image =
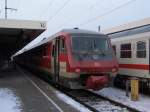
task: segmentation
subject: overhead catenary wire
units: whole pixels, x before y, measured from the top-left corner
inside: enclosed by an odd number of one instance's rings
[[[48,22],[50,22],[53,18],[57,16],[57,14],[60,14],[58,13],[64,9],[62,8],[66,8],[64,7],[72,0],[66,0],[61,7],[57,10],[53,16],[49,17]]]
[[[98,20],[98,19],[110,14],[117,10],[122,8],[134,2],[135,1],[137,0],[131,0],[118,6],[100,15],[93,18],[89,19],[85,22],[82,23],[76,26],[80,27],[78,26],[83,26],[88,24],[96,20]]]
[[[21,4],[21,0],[18,0],[18,3],[16,7],[18,7],[19,10]]]
[[[61,25],[58,27],[57,28],[57,29],[61,29],[62,27],[68,23],[68,21],[71,21],[75,18],[72,18],[70,19],[66,22],[63,23],[63,25]],[[91,8],[95,7],[97,2],[98,2],[97,0],[96,3],[92,4],[87,10],[87,12],[90,12],[88,11],[92,9]],[[80,13],[82,16],[86,14],[85,12],[81,14],[82,13]]]
[[[48,9],[51,8],[52,4],[53,6],[54,0],[51,0],[46,8],[41,12],[40,17],[44,14],[45,14]]]
[[[90,9],[92,9],[98,4],[99,0],[97,1],[92,5],[91,4]]]

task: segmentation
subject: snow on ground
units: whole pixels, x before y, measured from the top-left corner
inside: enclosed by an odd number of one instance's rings
[[[20,106],[20,102],[16,96],[14,94],[12,90],[6,88],[4,89],[0,89],[0,112],[21,112],[21,109],[19,108]]]
[[[139,111],[146,112],[150,112],[150,97],[144,95],[140,95],[139,101],[132,101],[131,102],[130,97],[126,97],[125,92],[126,91],[122,90],[116,88],[108,87],[110,88],[105,88],[101,90],[97,91],[93,91],[93,92],[101,95],[108,98],[121,103],[129,106],[133,108],[135,108],[139,110]]]
[[[91,101],[87,103],[93,106],[91,107],[93,107],[100,112],[127,112],[129,111],[125,108],[122,108],[118,106],[113,105],[108,101],[93,101],[91,102]]]
[[[70,105],[81,112],[91,112],[89,109],[77,102],[70,97],[69,97],[66,95],[58,91],[54,91],[58,98],[59,98],[63,101]]]

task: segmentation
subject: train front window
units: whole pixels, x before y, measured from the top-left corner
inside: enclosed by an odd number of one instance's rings
[[[105,37],[91,36],[76,36],[72,37],[72,49],[75,59],[80,60],[97,60],[101,59],[105,57],[110,57],[112,53],[109,47],[107,39]]]

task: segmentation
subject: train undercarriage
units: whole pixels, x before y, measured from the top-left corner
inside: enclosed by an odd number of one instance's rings
[[[136,78],[134,77],[132,77],[121,75],[118,74],[117,77],[116,76],[113,82],[115,83],[113,83],[115,87],[123,89],[126,89],[126,84],[128,80],[129,84],[128,82],[129,85],[129,88],[132,88],[130,86],[130,82],[132,78]],[[146,94],[150,94],[150,79],[142,78],[135,77],[139,80],[139,91],[142,93]]]

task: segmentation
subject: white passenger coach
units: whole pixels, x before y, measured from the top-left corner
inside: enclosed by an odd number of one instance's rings
[[[147,18],[142,20],[134,22],[133,22],[126,24],[120,26],[114,27],[110,29],[102,31],[104,33],[108,35],[111,39],[112,44],[117,58],[119,63],[119,74],[117,78],[117,84],[123,84],[128,79],[132,77],[135,77],[140,79],[141,84],[150,88],[150,18]]]

